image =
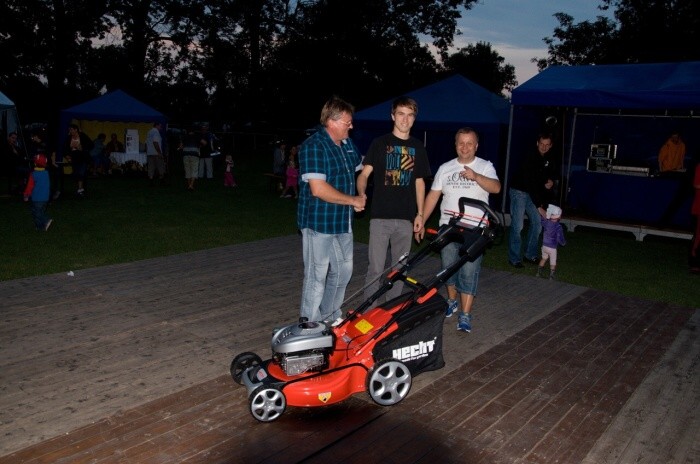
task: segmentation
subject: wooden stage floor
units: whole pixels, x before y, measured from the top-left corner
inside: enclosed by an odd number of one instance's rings
[[[250,350],[267,359],[272,328],[296,321],[301,287],[301,240],[295,235],[263,241],[150,260],[38,277],[0,282],[0,463],[437,463],[700,463],[700,343],[697,330],[700,310],[641,300],[508,272],[483,269],[471,335],[455,331],[455,318],[444,320],[444,368],[416,376],[409,396],[396,406],[379,407],[364,392],[336,405],[320,408],[289,408],[275,423],[258,423],[250,414],[245,389],[232,381],[228,371],[233,356]],[[347,295],[361,288],[367,263],[365,244],[355,245],[355,273]],[[439,262],[432,258],[416,272],[421,279],[438,271]]]

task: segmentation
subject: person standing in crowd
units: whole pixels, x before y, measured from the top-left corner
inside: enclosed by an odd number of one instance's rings
[[[522,268],[522,239],[521,234],[524,224],[524,216],[528,217],[528,230],[524,253],[524,261],[531,264],[539,264],[538,252],[539,238],[541,231],[541,219],[545,214],[545,205],[554,202],[554,188],[555,182],[558,178],[558,171],[550,151],[552,147],[552,136],[548,134],[540,134],[536,143],[536,150],[529,152],[520,169],[513,178],[509,189],[511,222],[510,226],[508,258],[510,264],[517,268]]]
[[[69,135],[65,146],[66,150],[64,154],[64,158],[68,158],[77,184],[77,195],[81,198],[85,196],[85,181],[87,169],[90,162],[90,153],[93,147],[93,142],[86,134],[82,132],[76,124],[69,125]]]
[[[448,223],[452,216],[451,212],[459,210],[459,198],[464,197],[480,200],[488,204],[490,194],[500,193],[501,187],[495,168],[491,162],[476,156],[478,145],[478,134],[471,127],[464,127],[457,131],[455,139],[457,158],[442,164],[438,169],[424,204],[424,214],[427,222],[441,197],[439,225],[443,225]],[[472,312],[474,300],[477,294],[478,281],[483,254],[472,261],[467,262],[447,280],[446,285],[448,295],[446,316],[449,317],[458,306],[461,310],[458,319],[457,330],[470,333],[472,329]],[[459,259],[460,243],[449,243],[440,251],[443,270]],[[484,213],[479,208],[467,206],[462,221],[476,227]],[[419,242],[424,236],[425,230],[423,226],[415,235]]]
[[[236,187],[236,183],[233,174],[233,170],[234,164],[232,155],[225,155],[224,182],[224,187]]]
[[[365,195],[356,195],[355,172],[361,168],[361,155],[349,135],[353,122],[354,106],[336,96],[326,102],[321,111],[320,122],[323,127],[304,141],[300,148],[300,189],[297,216],[297,224],[302,236],[304,271],[300,316],[310,321],[334,321],[342,315],[340,309],[353,269],[353,211],[359,212],[364,210],[366,199]]]
[[[154,185],[156,172],[158,172],[158,177],[161,182],[164,180],[165,172],[165,159],[163,151],[162,138],[161,134],[162,122],[155,122],[147,134],[146,141],[147,169],[148,177],[151,185]]]
[[[538,277],[544,277],[544,265],[549,261],[550,266],[549,279],[554,281],[557,264],[557,247],[566,245],[563,228],[560,222],[562,214],[561,208],[555,205],[549,204],[547,209],[545,218],[541,218],[541,222],[543,230],[543,241],[541,251],[541,257],[536,275]]]
[[[93,147],[90,153],[91,157],[92,170],[92,175],[98,175],[106,173],[104,156],[105,148],[106,134],[100,133],[97,138],[93,140]]]
[[[56,160],[56,151],[50,148],[46,142],[43,134],[41,131],[37,131],[31,134],[31,138],[32,145],[31,153],[34,157],[39,154],[44,154],[47,159],[46,169],[49,174],[51,190],[50,199],[57,200],[60,196],[63,185],[63,171],[62,167]]]
[[[276,147],[273,153],[273,174],[277,175],[284,176],[286,168],[286,142],[280,141]]]
[[[287,158],[287,167],[285,173],[285,188],[279,198],[298,198],[298,180],[299,174],[297,158],[298,149],[294,145],[290,150],[290,152]]]
[[[36,131],[31,134],[30,141],[31,139],[30,148],[30,154],[32,157],[38,154],[48,154],[48,148],[41,131]]]
[[[426,191],[424,179],[431,175],[429,163],[425,148],[421,141],[409,134],[418,114],[418,104],[411,98],[403,96],[394,100],[392,104],[391,116],[393,123],[392,131],[373,140],[363,162],[363,168],[357,180],[357,192],[365,196],[370,174],[374,175],[374,184],[372,193],[368,257],[369,261],[365,282],[365,296],[368,298],[376,292],[380,285],[379,279],[384,270],[388,251],[390,250],[392,264],[396,264],[403,255],[410,252],[413,234],[420,231],[423,226],[423,207]],[[400,295],[403,289],[403,282],[397,281],[389,291],[374,303],[380,304]]]
[[[4,156],[8,175],[8,193],[12,195],[20,195],[26,185],[27,177],[30,172],[30,164],[26,154],[19,143],[18,133],[13,131],[8,134]]]
[[[659,172],[665,172],[682,171],[684,168],[684,160],[686,153],[686,147],[680,136],[679,131],[673,131],[669,137],[659,150],[658,158],[659,164]]]
[[[194,191],[196,179],[198,178],[199,161],[200,139],[195,133],[193,129],[189,129],[182,138],[180,145],[184,169],[184,174],[186,181],[186,186],[188,191]]]
[[[198,177],[212,179],[213,177],[213,165],[212,154],[214,150],[213,145],[213,139],[206,125],[201,126],[200,140]]]
[[[282,180],[277,183],[277,191],[283,191],[285,186],[285,182],[283,182],[285,179],[287,154],[286,153],[286,141],[279,141],[273,153],[273,160],[272,171],[273,175],[280,177]]]
[[[113,152],[122,153],[124,152],[125,148],[123,143],[119,141],[116,133],[112,133],[110,136],[110,141],[106,144],[104,152],[106,160],[107,172],[108,174],[112,174],[112,170],[111,168],[112,164],[111,159],[111,155]]]
[[[31,210],[33,219],[37,231],[47,231],[54,220],[47,216],[46,211],[50,195],[50,181],[49,174],[46,168],[48,162],[45,154],[41,153],[33,156],[34,169],[28,177],[28,181],[23,193],[24,202],[28,202],[31,198],[32,205]]]

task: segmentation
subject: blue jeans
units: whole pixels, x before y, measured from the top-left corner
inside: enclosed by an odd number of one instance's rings
[[[198,177],[203,179],[205,176],[205,170],[206,172],[206,178],[213,179],[213,162],[211,157],[207,158],[199,158]]]
[[[479,276],[483,254],[472,261],[468,261],[459,268],[457,272],[447,279],[446,286],[455,286],[457,290],[460,294],[468,294],[476,296]],[[441,258],[442,268],[444,269],[459,259],[459,249],[462,243],[449,243],[442,248],[441,252]]]
[[[509,244],[508,259],[510,263],[518,263],[522,261],[521,254],[522,241],[521,234],[524,223],[524,215],[528,216],[529,223],[524,256],[528,259],[539,259],[539,238],[542,228],[538,209],[527,192],[511,188],[509,190],[511,222],[509,234]]]
[[[37,230],[44,230],[49,218],[46,213],[48,202],[42,201],[31,201],[31,211],[34,223]]]
[[[344,300],[346,288],[352,276],[353,268],[353,233],[333,234],[322,234],[306,227],[302,232],[304,272],[300,317],[306,317],[310,321],[335,320],[342,315],[340,308]]]

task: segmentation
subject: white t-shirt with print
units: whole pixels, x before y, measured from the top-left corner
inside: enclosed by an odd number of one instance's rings
[[[465,164],[460,163],[458,157],[439,166],[430,190],[440,190],[443,195],[440,207],[441,214],[439,224],[444,226],[453,217],[452,212],[459,212],[459,198],[466,197],[480,200],[488,204],[489,193],[478,185],[476,181],[471,181],[459,175],[464,169]],[[491,161],[476,157],[473,161],[466,165],[477,173],[489,178],[498,180],[497,172]],[[483,211],[478,208],[467,205],[465,210],[466,216],[462,221],[476,226],[484,214]]]

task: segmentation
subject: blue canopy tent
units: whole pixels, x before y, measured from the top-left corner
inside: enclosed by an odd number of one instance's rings
[[[8,135],[12,132],[16,132],[18,135],[20,145],[23,150],[26,150],[26,147],[17,109],[15,103],[3,93],[0,91],[0,132],[4,144]]]
[[[507,100],[489,91],[460,75],[455,75],[436,83],[405,93],[418,102],[418,114],[412,129],[412,135],[423,141],[427,151],[433,174],[442,163],[456,157],[454,142],[455,133],[460,127],[469,126],[475,129],[480,135],[478,155],[493,162],[497,169],[504,166],[505,138],[507,131],[509,104]],[[354,113],[354,122],[353,139],[363,153],[367,150],[373,138],[379,135],[390,132],[392,128],[391,107],[394,98]]]
[[[152,127],[154,122],[161,122],[165,128],[167,118],[161,113],[149,106],[120,90],[115,90],[97,98],[61,111],[59,123],[59,141],[58,154],[62,157],[62,151],[67,135],[69,125],[74,122],[92,139],[96,138],[99,133],[105,133],[109,137],[109,133],[117,133],[123,143],[125,131],[129,129],[137,129],[139,134],[139,140],[144,141],[147,133]]]
[[[680,174],[673,178],[654,176],[659,149],[673,130],[680,130],[690,156],[700,148],[700,125],[697,120],[700,107],[700,62],[677,63],[568,66],[549,67],[513,90],[507,153],[506,188],[509,175],[517,170],[525,150],[534,149],[538,131],[549,130],[554,134],[557,153],[561,157],[562,171],[560,202],[571,211],[604,219],[654,225],[666,219],[670,225],[689,226],[689,199],[678,200],[686,178]],[[616,146],[616,155],[609,172],[590,172],[589,159],[593,144],[610,144]],[[688,155],[685,167],[692,168],[692,161]],[[677,208],[668,218],[669,207]],[[503,207],[505,211],[507,195],[503,197]]]
[[[11,132],[19,132],[21,128],[20,127],[19,120],[14,102],[7,97],[4,93],[0,92],[0,127],[4,136],[5,136]]]
[[[7,143],[7,138],[10,133],[15,132],[18,134],[18,141],[21,149],[26,154],[26,146],[15,103],[7,97],[4,93],[0,92],[0,135],[3,145],[0,151],[0,176],[7,176],[9,181],[8,190],[12,189],[13,176],[16,176],[15,171],[16,168],[8,153],[6,153],[5,147]]]

